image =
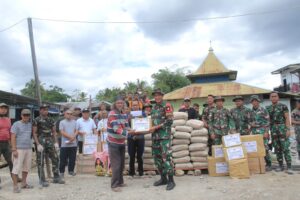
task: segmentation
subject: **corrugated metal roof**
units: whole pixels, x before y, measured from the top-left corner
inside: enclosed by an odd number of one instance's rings
[[[271,90],[264,89],[243,84],[235,82],[217,82],[215,83],[193,84],[190,85],[176,90],[172,92],[168,93],[164,95],[164,99],[169,100],[182,99],[186,97],[195,98],[207,97],[208,94],[223,96],[247,95],[256,94],[266,94],[271,92]]]

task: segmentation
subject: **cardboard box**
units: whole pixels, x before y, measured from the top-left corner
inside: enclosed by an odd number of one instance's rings
[[[230,177],[234,178],[243,179],[248,178],[250,177],[250,173],[247,159],[241,159],[237,160],[233,160],[228,162],[229,168],[229,173]]]
[[[242,142],[246,149],[249,158],[250,157],[254,158],[259,157],[264,157],[266,154],[263,138],[263,135],[244,135],[246,136],[241,136],[241,138]]]
[[[225,160],[228,162],[232,160],[245,159],[247,159],[247,153],[245,147],[242,145],[238,146],[236,146],[227,148],[223,148],[224,153],[225,157]]]
[[[208,157],[208,166],[209,176],[217,177],[222,176],[228,176],[229,174],[228,164],[227,163],[224,158],[218,158]]]
[[[223,147],[227,147],[226,148],[228,147],[237,146],[242,144],[241,140],[240,135],[239,133],[235,134],[232,134],[226,135],[222,137],[222,141]]]
[[[224,158],[223,146],[221,145],[213,145],[212,148],[212,157],[215,158]]]
[[[248,158],[248,163],[249,169],[251,174],[264,174],[265,172],[265,161],[264,157],[258,157],[256,158]]]

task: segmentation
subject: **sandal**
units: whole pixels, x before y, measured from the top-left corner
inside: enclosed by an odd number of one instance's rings
[[[23,189],[32,189],[34,187],[31,185],[27,184],[21,187]]]
[[[13,193],[20,193],[21,191],[21,190],[18,186],[14,186],[13,191]]]

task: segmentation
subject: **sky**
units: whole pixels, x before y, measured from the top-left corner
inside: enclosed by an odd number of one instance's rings
[[[267,89],[272,89],[280,85],[280,76],[271,74],[272,71],[290,64],[299,63],[300,57],[300,2],[295,0],[265,0],[239,1],[229,0],[223,1],[209,0],[205,1],[191,0],[127,0],[87,0],[83,1],[71,0],[20,0],[16,1],[6,0],[0,0],[0,30],[6,28],[22,19],[29,17],[33,18],[33,30],[40,81],[47,86],[54,85],[61,87],[69,94],[76,89],[82,90],[94,97],[99,90],[109,87],[122,87],[124,82],[140,80],[151,82],[151,74],[156,73],[159,69],[169,67],[172,71],[182,67],[187,72],[193,72],[198,68],[208,53],[211,40],[213,51],[227,68],[233,70],[238,70],[237,81],[243,83]],[[29,43],[27,21],[22,22],[8,30],[0,33],[0,90],[11,91],[19,94],[26,82],[34,77]],[[161,23],[69,23],[39,20],[34,18],[81,21],[128,22],[155,21]],[[206,18],[237,15],[255,12],[265,12],[275,10],[281,11],[267,14],[259,14],[241,17],[210,20],[195,20]],[[184,22],[185,19],[195,19]]]

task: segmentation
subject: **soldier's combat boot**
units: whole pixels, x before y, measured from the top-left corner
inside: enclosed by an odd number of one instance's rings
[[[65,184],[65,182],[62,178],[58,176],[59,177],[54,177],[53,179],[53,183],[58,184]]]
[[[287,164],[287,169],[286,173],[290,175],[293,175],[294,173],[292,169],[291,164]]]
[[[282,161],[281,163],[279,163],[278,167],[274,170],[277,172],[279,172],[284,171],[284,167]]]
[[[174,181],[174,180],[173,176],[169,176],[168,183],[166,189],[166,190],[170,191],[169,190],[175,189],[174,188],[176,185]]]
[[[155,184],[152,185],[157,186],[166,185],[168,182],[167,177],[165,175],[161,175],[161,179],[153,183]]]

